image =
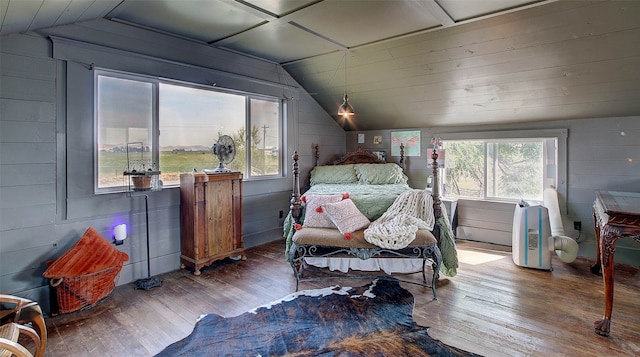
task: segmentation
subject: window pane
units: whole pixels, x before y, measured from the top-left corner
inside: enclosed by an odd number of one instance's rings
[[[445,141],[444,146],[446,153],[446,159],[443,194],[452,197],[461,197],[484,198],[484,160],[484,143],[480,141]]]
[[[211,148],[221,135],[229,135],[234,139],[236,147],[236,154],[234,160],[225,166],[235,171],[245,172],[245,152],[243,148],[244,143],[245,123],[246,113],[245,96],[195,88],[161,83],[159,93],[160,164],[161,176],[164,185],[179,185],[179,174],[193,172],[194,168],[199,172],[205,169],[215,169],[219,164],[218,158],[213,155]]]
[[[127,166],[126,152],[128,143],[135,142],[142,142],[146,152],[135,155],[145,155],[145,159],[151,160],[152,156],[150,152],[153,145],[152,138],[152,108],[153,84],[127,79],[98,75],[97,80],[97,99],[96,103],[97,125],[97,163],[98,169],[97,188],[119,187],[127,184],[124,179],[123,173]]]
[[[250,107],[252,128],[251,137],[251,176],[274,175],[280,174],[280,117],[279,102],[274,100],[264,100],[252,98]]]
[[[537,142],[508,142],[488,143],[487,148],[487,196],[502,198],[523,200],[542,200],[543,196],[543,144],[541,140]]]
[[[499,140],[452,141],[445,141],[446,157],[443,192],[447,196],[485,199],[490,198],[513,200],[542,200],[543,196],[545,169],[544,165],[545,141],[555,139],[501,139]],[[549,184],[554,185],[556,180],[550,180]]]

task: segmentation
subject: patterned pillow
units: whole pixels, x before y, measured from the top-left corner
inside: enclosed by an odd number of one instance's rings
[[[334,203],[323,204],[324,211],[331,221],[337,227],[341,234],[351,233],[357,230],[367,227],[370,223],[367,217],[360,212],[351,199],[348,198],[341,201]]]
[[[333,195],[312,195],[304,195],[303,198],[306,204],[305,209],[305,215],[303,225],[304,227],[323,228],[337,228],[325,214],[324,214],[322,206],[325,204],[337,202],[343,199],[343,194]]]

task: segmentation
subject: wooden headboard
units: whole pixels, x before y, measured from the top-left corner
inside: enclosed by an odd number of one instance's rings
[[[331,163],[333,165],[359,164],[366,163],[379,164],[383,164],[387,162],[379,159],[377,155],[370,151],[364,150],[359,146],[355,151],[348,152],[343,156],[336,160]],[[400,149],[400,157],[399,166],[401,166],[404,172],[406,170],[404,156],[404,145],[401,144]],[[315,143],[314,147],[315,155],[315,166],[319,166],[319,145]]]
[[[379,159],[378,156],[369,151],[366,151],[360,148],[355,151],[349,152],[337,160],[332,163],[335,165],[341,165],[363,163],[367,163],[376,164],[385,163],[385,161]]]

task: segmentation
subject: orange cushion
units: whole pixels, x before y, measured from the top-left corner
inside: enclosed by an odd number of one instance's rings
[[[47,278],[57,278],[74,277],[97,272],[113,266],[120,265],[129,259],[127,254],[116,249],[108,240],[104,238],[94,229],[90,226],[79,241],[74,244],[71,248],[49,265],[42,275]]]

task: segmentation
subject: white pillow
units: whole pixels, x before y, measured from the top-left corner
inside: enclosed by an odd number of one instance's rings
[[[351,199],[348,198],[335,203],[328,203],[323,205],[324,211],[334,225],[337,227],[341,234],[351,233],[357,230],[365,228],[370,224],[370,220],[360,212]]]
[[[343,194],[333,195],[315,195],[311,194],[309,195],[304,195],[302,199],[306,202],[305,209],[305,215],[303,225],[303,227],[324,228],[337,228],[323,211],[325,210],[321,207],[325,204],[337,202],[343,199]]]

